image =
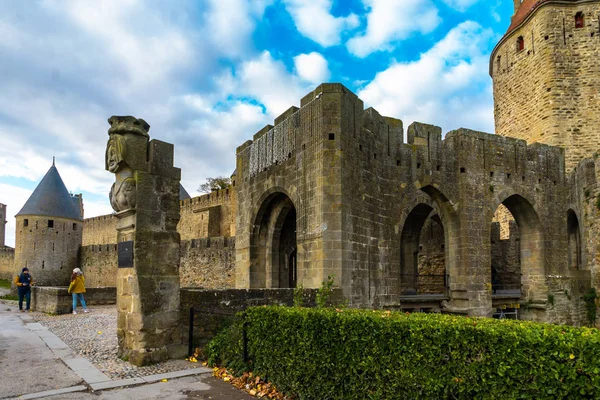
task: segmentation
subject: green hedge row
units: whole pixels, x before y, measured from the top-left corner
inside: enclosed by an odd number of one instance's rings
[[[299,399],[550,399],[600,398],[600,331],[592,328],[578,328],[520,321],[484,319],[421,313],[408,314],[367,310],[344,310],[277,307],[258,307],[248,309],[234,324],[215,338],[207,348],[210,360],[238,371],[251,368],[256,374],[266,378],[285,393],[297,395]],[[250,365],[243,365],[241,355],[243,317],[246,321]]]

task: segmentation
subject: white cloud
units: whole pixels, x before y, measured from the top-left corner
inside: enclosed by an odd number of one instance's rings
[[[354,56],[365,57],[376,51],[388,51],[393,49],[392,43],[407,38],[415,32],[426,34],[434,30],[441,22],[437,9],[430,0],[362,0],[368,10],[366,31],[354,37],[347,42],[347,48]]]
[[[355,29],[359,24],[358,18],[355,14],[351,14],[345,17],[335,17],[331,14],[332,0],[313,0],[309,1],[301,0],[283,0],[286,8],[292,17],[299,32],[306,37],[325,47],[340,44],[342,31]]]
[[[370,106],[374,106],[382,114],[403,119],[407,127],[412,120],[439,125],[446,130],[462,127],[493,132],[493,106],[491,92],[491,81],[487,73],[488,55],[484,51],[493,37],[493,33],[470,21],[461,24],[453,29],[439,42],[414,62],[392,64],[389,68],[377,74],[374,80],[357,94]]]
[[[308,54],[301,54],[295,57],[294,60],[295,67],[299,77],[308,82],[315,84],[319,84],[328,80],[330,76],[330,73],[327,60],[320,54],[316,52],[312,52]]]
[[[205,16],[206,26],[203,31],[202,39],[211,41],[220,48],[222,53],[229,56],[236,57],[246,54],[252,49],[251,35],[255,28],[257,20],[261,18],[267,6],[271,4],[274,0],[255,0],[251,1],[243,0],[209,0],[209,8]]]
[[[238,96],[249,96],[257,100],[266,107],[267,114],[274,117],[280,114],[293,105],[297,105],[300,99],[309,89],[311,85],[307,83],[302,83],[298,77],[288,73],[283,62],[274,59],[268,51],[264,51],[261,55],[256,58],[243,63],[239,68],[237,88],[236,87]]]

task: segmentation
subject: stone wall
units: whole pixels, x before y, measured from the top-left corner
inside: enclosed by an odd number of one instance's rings
[[[188,287],[210,289],[223,289],[235,287],[235,238],[230,238],[218,237],[216,238],[207,238],[187,240],[181,240],[181,260],[180,269],[181,287]]]
[[[67,287],[40,287],[34,286],[32,289],[32,310],[53,314],[66,314],[72,312],[72,295],[67,292]],[[116,287],[108,288],[89,288],[84,295],[87,306],[114,304],[116,303]]]
[[[107,244],[113,244],[117,243],[117,235],[116,226],[117,220],[114,214],[109,214],[85,219],[83,223],[83,231],[82,244],[83,246]]]
[[[194,309],[194,320],[193,341],[194,347],[202,347],[237,313],[243,311],[250,306],[275,305],[284,305],[289,306],[293,305],[293,289],[260,289],[240,290],[234,289],[222,290],[181,289],[181,318],[183,333],[189,339],[190,309]],[[315,306],[316,290],[304,290],[303,297],[303,306]],[[333,296],[339,298],[342,294],[335,292]]]
[[[9,247],[0,248],[0,279],[12,280],[17,271],[14,265],[14,249]]]
[[[236,232],[236,288],[281,287],[280,273],[288,268],[281,254],[287,215],[294,211],[297,240],[297,283],[316,289],[328,275],[335,275],[335,285],[342,289],[351,306],[360,307],[397,307],[405,289],[404,276],[417,270],[420,240],[425,221],[429,215],[437,215],[443,227],[443,244],[448,298],[444,311],[490,316],[492,309],[492,247],[490,236],[495,212],[502,203],[510,212],[520,229],[521,294],[515,293],[511,301],[531,305],[545,321],[561,321],[560,312],[547,308],[548,294],[567,284],[572,285],[568,300],[575,324],[581,314],[581,304],[576,299],[591,274],[569,270],[568,214],[572,185],[565,171],[564,149],[540,144],[529,145],[522,140],[461,129],[447,133],[443,141],[440,127],[417,123],[408,126],[408,143],[403,143],[403,123],[399,120],[382,116],[374,109],[363,110],[361,100],[340,84],[322,84],[302,99],[300,109],[292,108],[276,119],[274,126],[267,126],[237,150],[237,189],[239,208]]]
[[[116,287],[116,282],[118,259],[117,244],[102,244],[100,245],[93,245],[83,246],[81,250],[81,260],[80,267],[84,273],[86,280],[86,287],[94,288],[105,287]]]
[[[198,238],[215,237],[230,237],[235,236],[235,222],[237,207],[237,199],[234,180],[231,187],[227,189],[217,190],[204,195],[180,201],[181,209],[181,218],[177,228],[182,240],[189,240]]]
[[[0,249],[4,247],[5,247],[5,229],[7,220],[6,219],[7,212],[7,208],[5,204],[0,204]]]
[[[220,289],[231,288],[235,286],[235,238],[228,238],[218,237],[216,238],[203,238],[181,241],[181,257],[180,272],[181,286],[186,287],[212,289]],[[117,267],[117,244],[112,244],[82,246],[81,252],[81,268],[85,274],[87,287],[108,287],[116,285]]]
[[[597,94],[600,86],[600,70],[598,66],[600,55],[600,1],[582,1],[569,3],[556,1],[547,1],[536,9],[523,23],[504,37],[495,48],[490,59],[490,74],[493,80],[494,92],[496,134],[520,138],[530,143],[538,142],[566,148],[566,165],[569,172],[581,160],[594,154],[600,142],[600,98]],[[584,18],[584,27],[575,28],[575,14],[582,11]],[[519,37],[524,39],[524,49],[519,51],[516,44]]]

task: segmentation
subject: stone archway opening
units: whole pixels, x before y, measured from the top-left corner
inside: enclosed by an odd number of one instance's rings
[[[433,295],[446,294],[446,243],[443,223],[437,211],[430,205],[422,203],[414,207],[408,216],[403,227],[401,237],[401,266],[400,271],[401,295]]]
[[[520,241],[519,229],[515,219],[511,212],[501,203],[496,210],[492,222],[490,239],[491,259],[491,274],[492,296],[506,296],[521,297],[521,264]]]
[[[491,260],[492,296],[501,296],[522,297],[529,300],[538,300],[545,299],[546,293],[544,258],[544,240],[542,228],[539,217],[531,203],[520,195],[511,195],[500,204],[506,208],[503,214],[507,214],[508,236],[500,234],[498,227],[498,234],[494,233],[494,223],[492,223],[491,236],[492,243],[496,238],[496,243],[491,244]],[[500,237],[504,237],[503,241]]]
[[[297,249],[296,226],[297,215],[296,210],[290,198],[282,192],[272,194],[264,201],[257,214],[251,237],[250,288],[295,288],[297,281]]]
[[[581,253],[581,240],[579,222],[577,217],[574,211],[570,209],[567,214],[567,221],[568,243],[568,264],[569,268],[577,269],[581,269],[582,264]]]

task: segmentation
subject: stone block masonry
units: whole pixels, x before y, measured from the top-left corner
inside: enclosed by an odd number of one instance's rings
[[[489,68],[493,81],[494,93],[496,134],[520,138],[530,143],[537,142],[566,148],[566,169],[570,172],[579,161],[592,155],[597,149],[600,142],[600,133],[597,128],[600,124],[600,99],[598,92],[600,81],[600,1],[583,0],[570,2],[547,0],[534,9],[524,20],[505,35],[492,52]],[[579,16],[582,25],[577,25]],[[517,46],[519,41],[523,43],[522,47]]]
[[[13,280],[15,272],[14,263],[14,255],[15,253],[13,248],[7,247],[3,247],[5,248],[0,248],[0,279]]]
[[[220,289],[231,288],[235,287],[235,238],[215,237],[207,238],[187,240],[182,240],[181,245],[181,263],[180,268],[181,286],[188,288]]]
[[[118,266],[117,277],[117,302],[118,318],[117,333],[120,356],[139,366],[159,362],[170,357],[181,357],[185,351],[182,345],[179,328],[180,286],[179,268],[180,262],[180,237],[176,229],[180,217],[179,210],[180,170],[173,166],[173,145],[156,140],[149,141],[149,125],[143,120],[129,116],[121,117],[114,116],[109,119],[110,124],[105,166],[108,171],[115,173],[116,180],[110,192],[111,205],[117,213]]]
[[[4,247],[5,247],[5,229],[7,221],[6,219],[7,213],[7,206],[4,204],[0,204],[0,249]]]
[[[443,311],[490,317],[499,299],[492,289],[492,261],[499,262],[503,280],[517,287],[506,301],[527,303],[534,312],[522,314],[526,318],[548,321],[565,321],[561,314],[568,308],[573,317],[568,322],[580,325],[582,305],[578,300],[591,283],[591,272],[587,263],[572,264],[571,250],[580,258],[584,251],[574,232],[579,230],[584,238],[588,232],[581,226],[583,203],[572,195],[575,187],[566,173],[564,149],[463,129],[448,132],[443,141],[440,127],[415,122],[407,130],[408,143],[403,143],[404,131],[402,121],[381,115],[374,109],[363,109],[363,102],[341,84],[322,84],[302,99],[300,108],[292,108],[277,119],[274,126],[267,126],[237,149],[237,183],[238,213],[236,232],[236,288],[282,288],[300,285],[315,289],[330,275],[335,276],[335,284],[353,307],[401,307],[407,296],[419,296],[417,285],[423,284],[423,274],[436,275],[443,259],[442,290],[435,293],[435,298],[445,299]],[[499,235],[493,223],[495,210],[504,205],[513,216],[519,231],[518,239],[492,246],[493,237]],[[568,307],[548,308],[548,293],[569,286]],[[434,225],[432,240],[424,239],[423,232]]]

